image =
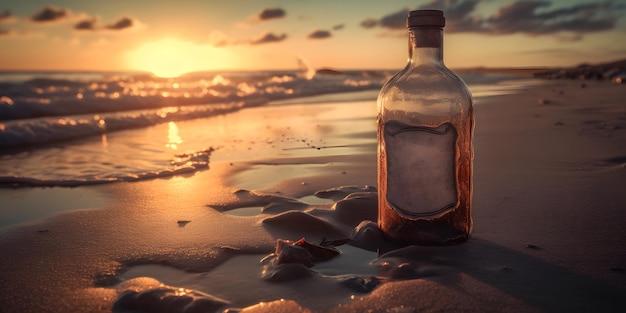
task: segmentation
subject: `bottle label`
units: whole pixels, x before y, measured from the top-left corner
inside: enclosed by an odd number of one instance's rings
[[[384,135],[387,164],[387,201],[401,215],[412,217],[424,217],[437,215],[455,207],[457,200],[457,194],[455,178],[455,143],[457,136],[456,129],[449,122],[436,128],[411,126],[396,122],[385,123]]]

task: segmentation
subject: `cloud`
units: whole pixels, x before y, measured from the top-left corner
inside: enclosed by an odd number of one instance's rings
[[[580,4],[564,8],[550,10],[545,8],[550,7],[550,2],[546,1],[537,0],[533,1],[515,2],[502,7],[492,16],[484,21],[490,26],[491,33],[498,34],[504,34],[523,33],[528,35],[535,36],[550,34],[558,34],[563,32],[570,33],[574,39],[580,39],[582,34],[613,29],[616,24],[617,18],[611,14],[611,2]]]
[[[236,22],[235,26],[242,28],[247,28],[252,26],[269,20],[278,19],[282,18],[286,16],[286,11],[281,8],[265,8],[258,13],[248,17],[245,21]]]
[[[417,8],[420,9],[429,9],[442,10],[445,12],[446,22],[446,32],[452,33],[459,32],[489,32],[484,29],[484,22],[482,18],[476,17],[471,15],[475,10],[480,1],[476,0],[430,0],[432,1]]]
[[[340,30],[344,28],[345,28],[345,24],[340,24],[333,26],[332,29],[335,30]]]
[[[133,27],[136,23],[133,19],[126,17],[122,17],[112,24],[106,26],[107,29],[114,30],[121,30]]]
[[[30,20],[34,22],[51,22],[60,20],[66,18],[70,15],[70,11],[66,9],[60,8],[53,6],[46,6],[31,17]]]
[[[381,27],[392,29],[406,29],[406,20],[410,10],[405,8],[397,12],[382,17],[378,23]]]
[[[470,15],[475,10],[476,6],[479,2],[478,0],[431,0],[430,2],[420,6],[416,9],[427,9],[444,10],[446,18],[446,32],[466,32],[477,31],[481,29],[481,19],[477,20]],[[405,8],[396,12],[383,16],[380,20],[376,20],[378,26],[393,30],[406,30],[406,19],[411,9]]]
[[[427,9],[444,10],[447,18],[454,20],[459,20],[465,18],[469,14],[473,12],[480,0],[431,0],[431,2],[425,4],[417,8],[420,9]]]
[[[283,9],[279,8],[264,8],[257,16],[258,20],[262,20],[261,21],[279,18],[283,18],[286,14],[286,13]]]
[[[223,47],[236,44],[235,43],[235,42],[225,34],[221,31],[213,30],[209,35],[209,44],[215,47]]]
[[[88,19],[80,21],[74,25],[74,29],[77,30],[94,30],[96,29],[97,19],[95,18],[92,18]]]
[[[75,12],[70,9],[47,5],[40,9],[31,16],[24,19],[26,21],[42,25],[62,25],[70,27],[77,31],[86,32],[91,31],[95,32],[103,29],[116,31],[125,30],[131,28],[140,28],[143,26],[141,22],[135,19],[128,17],[122,17],[112,23],[105,26],[100,26],[100,19],[96,16],[83,12]],[[35,32],[28,30],[15,31],[9,30],[1,33],[0,36],[7,37],[7,34],[14,37],[39,36],[46,35],[39,32]],[[8,9],[0,13],[0,24],[4,24],[12,22],[17,19]]]
[[[74,29],[80,31],[95,31],[103,29],[108,30],[119,31],[127,29],[139,27],[140,23],[136,20],[128,17],[122,17],[112,23],[105,26],[99,26],[99,19],[96,17],[83,16],[82,19],[78,20],[73,26]]]
[[[546,0],[513,1],[499,7],[495,14],[485,17],[475,15],[479,0],[432,0],[416,8],[419,9],[436,9],[445,11],[447,33],[479,33],[489,35],[523,34],[533,36],[553,35],[560,40],[574,41],[582,39],[585,34],[595,32],[610,30],[616,27],[619,11],[624,11],[626,6],[616,4],[616,1],[604,1],[596,3],[585,3],[559,8],[551,8],[553,2]],[[390,30],[396,30],[405,29],[405,21],[410,9],[403,9],[377,19],[368,19],[360,23],[362,27],[368,28],[381,27]]]
[[[273,33],[269,32],[267,32],[256,38],[249,41],[251,45],[263,44],[267,43],[278,42],[285,40],[287,38],[287,34],[282,33],[284,34],[277,35]]]
[[[280,42],[287,39],[288,35],[284,33],[282,34],[277,34],[270,32],[266,32],[254,38],[250,39],[240,39],[232,38],[220,31],[214,29],[209,35],[208,40],[208,44],[214,47],[223,47],[241,45],[255,45],[271,43]]]
[[[15,18],[9,10],[6,10],[0,13],[0,24],[9,23],[15,21]]]
[[[13,38],[40,38],[44,36],[45,35],[41,32],[28,30],[16,30],[6,29],[0,28],[0,39]]]
[[[329,32],[331,31],[323,30],[315,30],[307,36],[307,38],[312,39],[323,39],[331,37],[333,35]]]
[[[369,18],[364,20],[359,24],[363,27],[368,29],[373,28],[377,26],[378,26],[378,20],[371,18]]]

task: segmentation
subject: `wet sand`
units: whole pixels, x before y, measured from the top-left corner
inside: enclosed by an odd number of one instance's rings
[[[625,86],[599,82],[558,81],[547,81],[512,94],[476,98],[475,109],[474,230],[469,242],[453,247],[399,247],[382,239],[373,226],[376,218],[376,149],[375,100],[348,101],[344,98],[308,103],[294,101],[246,110],[214,118],[222,128],[215,131],[221,142],[211,156],[209,169],[188,176],[66,189],[2,189],[2,206],[16,210],[29,199],[37,207],[67,207],[70,211],[0,229],[0,312],[124,312],[133,309],[148,311],[170,306],[174,312],[221,312],[225,310],[251,312],[420,312],[440,311],[499,312],[565,311],[570,312],[617,312],[626,309],[626,253],[623,248],[626,195],[622,190],[626,182],[626,113],[623,99]],[[313,241],[352,239],[338,248],[342,253],[331,260],[307,266],[280,266],[270,256],[278,239],[299,240]]]

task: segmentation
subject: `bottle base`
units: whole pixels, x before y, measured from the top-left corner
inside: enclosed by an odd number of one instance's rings
[[[450,246],[462,244],[466,242],[470,239],[470,234],[463,235],[458,237],[442,240],[427,239],[407,238],[398,238],[391,236],[387,235],[384,231],[382,231],[384,238],[395,243],[405,245],[431,246]]]

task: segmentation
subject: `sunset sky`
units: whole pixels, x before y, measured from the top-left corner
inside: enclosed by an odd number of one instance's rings
[[[36,0],[18,1],[0,0],[0,70],[141,70],[173,73],[202,70],[237,69],[292,69],[297,67],[297,58],[301,57],[316,68],[327,67],[342,69],[395,69],[403,66],[407,57],[405,19],[409,10],[424,8],[444,10],[447,18],[445,33],[445,59],[448,66],[454,68],[482,66],[492,67],[563,66],[610,61],[626,57],[626,0],[536,0],[524,1],[502,0],[432,0],[412,1],[396,0],[374,1],[348,0],[191,0],[166,1],[156,0]]]

